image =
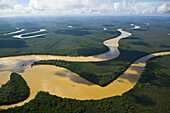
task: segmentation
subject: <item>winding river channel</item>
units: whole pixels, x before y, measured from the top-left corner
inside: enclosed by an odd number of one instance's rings
[[[120,29],[117,30],[121,32],[121,35],[117,37],[103,42],[109,49],[109,51],[105,53],[97,55],[85,57],[83,56],[76,57],[64,56],[40,55],[28,55],[22,56],[8,57],[0,58],[0,85],[5,84],[10,78],[11,71],[12,72],[16,72],[20,73],[27,83],[30,88],[30,93],[31,91],[29,98],[24,101],[20,102],[16,104],[4,106],[0,106],[1,109],[6,109],[10,107],[20,106],[24,104],[35,98],[35,94],[36,95],[38,91],[47,91],[51,94],[56,95],[62,97],[71,98],[75,98],[80,100],[93,99],[100,99],[114,96],[119,95],[121,95],[126,92],[133,88],[139,79],[141,74],[144,69],[147,60],[153,57],[161,55],[165,55],[170,54],[170,52],[164,52],[154,53],[143,57],[137,60],[133,63],[130,66],[125,72],[114,81],[105,87],[101,87],[88,81],[87,80],[72,72],[67,69],[59,67],[46,65],[41,65],[32,67],[29,65],[36,61],[43,60],[53,59],[57,59],[69,61],[85,62],[96,61],[103,61],[113,59],[119,56],[120,53],[117,47],[118,47],[118,42],[121,38],[125,38],[131,36],[131,33],[129,33]]]

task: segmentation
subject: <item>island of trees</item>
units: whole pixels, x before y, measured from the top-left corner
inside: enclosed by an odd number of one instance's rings
[[[23,106],[19,107],[11,108],[7,110],[3,110],[2,112],[7,113],[11,112],[15,113],[20,112],[25,112],[29,113],[34,112],[55,112],[59,113],[61,112],[72,113],[76,112],[77,113],[83,113],[81,112],[88,113],[141,113],[147,112],[156,113],[166,113],[170,112],[169,102],[170,100],[169,95],[170,89],[169,81],[170,83],[170,76],[169,72],[170,68],[170,62],[167,62],[170,57],[170,56],[162,56],[164,57],[152,58],[151,60],[147,61],[146,69],[145,70],[142,74],[140,79],[135,87],[128,92],[124,94],[121,96],[112,97],[99,100],[87,100],[83,101],[72,99],[62,98],[52,95],[51,95],[47,92],[39,92],[36,97],[36,98],[31,101]]]
[[[12,73],[10,76],[10,80],[5,84],[1,86],[0,91],[0,105],[8,105],[17,103],[22,101],[28,98],[30,93],[29,87],[28,87],[26,82],[25,81],[21,76],[22,75],[20,75],[16,73]]]

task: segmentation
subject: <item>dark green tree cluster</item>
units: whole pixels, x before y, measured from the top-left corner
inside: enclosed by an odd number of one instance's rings
[[[33,66],[38,65],[53,65],[63,67],[68,69],[75,73],[76,73],[82,77],[92,82],[101,86],[105,86],[107,85],[115,79],[115,74],[111,72],[103,73],[102,74],[98,73],[93,73],[85,71],[84,71],[81,69],[82,67],[81,63],[75,62],[69,62],[62,60],[43,60],[35,62],[31,65]],[[87,65],[85,64],[85,66],[89,66]]]
[[[84,103],[83,102],[71,99],[69,99],[58,97],[51,95],[47,92],[39,92],[36,96],[34,100],[31,100],[28,104],[24,104],[26,105],[20,107],[16,107],[14,111],[14,109],[9,109],[5,112],[17,113],[17,112],[20,113],[83,113],[86,109],[86,107]],[[4,112],[6,111],[2,111]]]
[[[114,112],[121,113],[147,113],[145,112],[152,113],[169,113],[170,111],[170,100],[169,96],[170,88],[169,81],[170,83],[170,63],[168,59],[170,59],[170,56],[165,56],[163,57],[153,58],[148,61],[147,62],[146,68],[144,72],[142,74],[140,79],[134,88],[129,91],[121,96],[118,96],[96,101],[95,100],[87,102],[92,104],[92,105],[97,107],[99,111],[106,112],[113,112],[109,109],[114,108],[112,109]]]
[[[119,96],[107,98],[100,100],[87,100],[83,101],[72,99],[62,98],[55,96],[50,95],[49,93],[43,92],[39,92],[36,97],[36,98],[31,101],[23,106],[1,111],[3,113],[17,113],[17,112],[21,113],[30,112],[30,113],[34,112],[45,113],[43,112],[49,113],[53,112],[54,113],[58,113],[62,112],[69,113],[75,113],[73,112],[80,113],[82,112],[87,113],[147,113],[145,112],[152,113],[169,113],[170,111],[170,106],[169,102],[170,100],[169,96],[170,88],[169,81],[170,83],[170,62],[167,60],[170,59],[170,56],[163,56],[165,57],[154,58],[148,61],[147,62],[146,68],[144,72],[142,74],[140,79],[134,88],[129,91],[121,96]]]
[[[24,100],[28,98],[30,93],[29,87],[28,87],[26,82],[25,81],[21,76],[22,75],[20,75],[16,73],[12,73],[10,76],[10,80],[0,88],[0,105],[8,105],[16,103]]]
[[[127,69],[131,62],[133,62],[138,58],[139,58],[147,53],[136,51],[129,51],[125,49],[128,47],[128,44],[126,48],[126,45],[124,51],[121,47],[120,52],[121,52],[120,56],[115,59],[107,61],[99,62],[84,62],[86,63],[78,62],[71,62],[59,60],[44,60],[33,63],[33,65],[53,65],[63,67],[68,69],[75,73],[76,73],[80,76],[90,81],[103,87],[104,86],[108,85],[110,83],[114,80],[119,76]],[[123,47],[125,46],[120,46]]]

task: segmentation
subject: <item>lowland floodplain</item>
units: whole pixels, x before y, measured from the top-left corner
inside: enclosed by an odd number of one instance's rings
[[[13,73],[6,84],[0,82],[1,87],[0,90],[0,98],[2,101],[1,105],[5,105],[16,104],[29,98],[30,93],[28,80],[21,76],[28,69],[33,69],[37,66],[41,66],[43,65],[47,66],[51,65],[65,68],[76,74],[91,83],[91,86],[97,85],[103,88],[107,87],[108,85],[117,80],[120,76],[126,72],[133,62],[147,55],[159,52],[170,52],[170,16],[48,16],[50,17],[42,16],[32,16],[28,17],[8,17],[0,18],[0,59],[4,58],[13,57],[35,55],[72,56],[70,57],[87,56],[93,56],[108,52],[109,48],[103,44],[104,41],[118,37],[122,33],[116,29],[121,29],[132,34],[132,35],[122,39],[118,43],[118,49],[120,54],[117,58],[97,62],[99,61],[84,62],[49,59],[36,60],[31,64],[18,63],[17,66],[24,70]],[[51,94],[45,90],[38,91],[34,99],[23,105],[12,108],[0,110],[1,113],[18,112],[26,113],[24,112],[46,112],[44,111],[53,112],[79,112],[92,113],[97,112],[101,113],[110,112],[112,113],[151,112],[165,113],[170,112],[169,96],[170,68],[170,55],[165,56],[159,56],[148,60],[139,80],[133,88],[123,94],[106,98],[86,100],[82,100],[64,97]],[[11,86],[17,81],[18,84],[23,84],[23,86],[19,88]],[[12,70],[0,70],[1,75],[4,76],[5,71],[10,71]],[[14,36],[20,35],[24,34],[21,39]],[[5,69],[5,66],[0,63],[0,68]],[[18,98],[16,98],[21,90],[22,95]],[[14,65],[10,62],[6,63],[10,65]],[[12,75],[17,75],[14,79]],[[23,30],[20,32],[16,31]]]

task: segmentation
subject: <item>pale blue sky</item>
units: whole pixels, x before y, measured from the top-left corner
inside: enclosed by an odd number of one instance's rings
[[[122,15],[170,15],[170,0],[0,0],[0,16],[9,15],[9,16],[22,15],[43,15],[48,14],[52,15],[61,14],[93,14],[97,14]]]
[[[144,2],[166,2],[170,1],[170,0],[135,0],[133,1]],[[17,0],[18,3],[26,5],[27,4],[28,5],[30,1],[31,0]],[[123,0],[109,0],[112,2],[121,2]],[[130,2],[134,0],[132,0],[127,0],[127,2]],[[108,0],[106,0],[106,1],[107,1]]]
[[[28,5],[30,1],[28,0],[17,0],[17,1],[19,4]]]

